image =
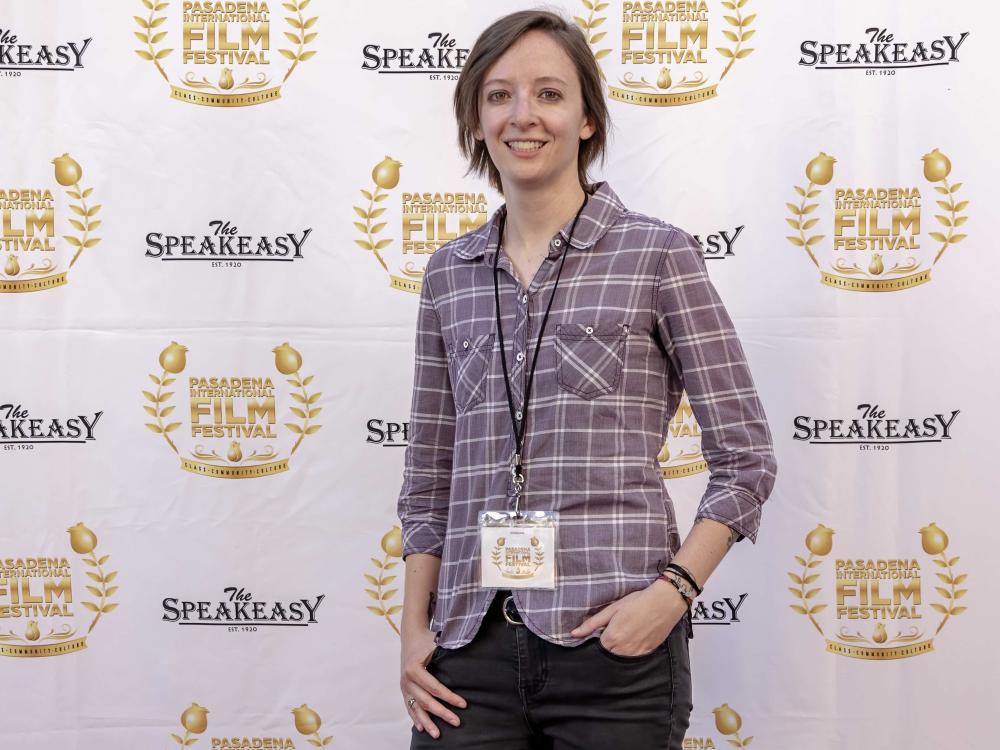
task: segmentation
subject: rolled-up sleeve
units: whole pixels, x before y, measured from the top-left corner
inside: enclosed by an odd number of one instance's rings
[[[426,278],[420,296],[416,331],[414,377],[409,424],[409,442],[405,452],[404,476],[397,507],[403,538],[403,560],[411,553],[427,553],[441,557],[447,527],[452,468],[455,422],[454,404],[448,371],[447,352],[429,284]]]
[[[725,524],[755,543],[761,516],[761,507],[773,488],[777,470],[770,431],[743,352],[732,322],[708,275],[701,247],[689,234],[674,228],[669,233],[655,288],[656,324],[671,364],[679,376],[702,432],[702,450],[710,472],[709,484],[696,512],[696,519],[709,518]]]

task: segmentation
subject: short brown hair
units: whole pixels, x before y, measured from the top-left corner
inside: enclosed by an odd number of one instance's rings
[[[469,54],[455,89],[453,103],[458,126],[458,142],[461,152],[470,162],[466,174],[487,175],[491,187],[503,193],[500,175],[489,155],[485,142],[475,139],[474,132],[479,125],[478,98],[485,75],[492,65],[526,32],[536,29],[547,32],[565,51],[573,63],[580,81],[585,115],[589,117],[595,129],[591,137],[581,141],[578,156],[578,173],[581,185],[588,184],[587,169],[599,157],[604,164],[607,139],[611,124],[604,95],[602,75],[584,33],[573,23],[552,12],[541,10],[526,10],[508,14],[495,21],[480,34]]]

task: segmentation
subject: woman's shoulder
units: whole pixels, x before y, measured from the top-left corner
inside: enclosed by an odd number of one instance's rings
[[[677,249],[701,248],[695,236],[680,227],[661,218],[626,208],[621,212],[614,228],[621,232],[634,232],[639,233],[648,239],[644,240],[651,246],[666,251]]]

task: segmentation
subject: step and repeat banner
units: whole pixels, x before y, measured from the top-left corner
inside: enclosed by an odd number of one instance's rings
[[[424,265],[442,244],[485,223],[503,200],[459,158],[450,103],[455,83],[478,32],[502,13],[533,6],[519,2],[307,0],[243,2],[8,0],[0,10],[0,325],[4,337],[0,380],[0,745],[25,750],[169,748],[400,748],[408,744],[409,724],[397,684],[403,567],[396,505],[407,441],[416,312]],[[993,445],[998,415],[997,255],[991,217],[997,208],[995,6],[987,3],[692,0],[669,2],[565,0],[547,5],[581,25],[603,72],[614,126],[608,160],[591,178],[608,180],[630,208],[662,218],[694,234],[743,341],[774,435],[780,474],[756,546],[742,541],[725,559],[695,606],[694,709],[685,748],[985,748],[991,740],[1000,662],[992,642],[999,617]],[[709,479],[697,422],[684,402],[657,459],[685,531]]]

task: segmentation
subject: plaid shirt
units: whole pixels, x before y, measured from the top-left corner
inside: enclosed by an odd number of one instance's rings
[[[626,209],[606,181],[587,187],[591,195],[568,244],[569,221],[551,241],[548,254],[526,291],[520,284],[505,253],[499,259],[501,310],[515,408],[520,411],[539,326],[562,254],[571,244],[545,331],[531,393],[523,453],[525,485],[521,509],[559,511],[555,590],[514,590],[515,605],[528,628],[547,641],[570,646],[583,642],[568,632],[604,606],[651,583],[681,545],[674,510],[656,461],[684,389],[702,431],[702,448],[711,476],[695,517],[719,520],[755,542],[763,503],[772,489],[776,472],[769,428],[733,325],[709,278],[700,246],[690,235],[662,221]],[[440,646],[453,649],[472,641],[496,590],[480,588],[479,510],[513,509],[513,485],[509,470],[514,444],[496,330],[492,270],[502,205],[486,224],[445,244],[428,259],[419,305],[409,439],[398,509],[403,535],[403,557],[417,551],[442,557],[431,627]]]

